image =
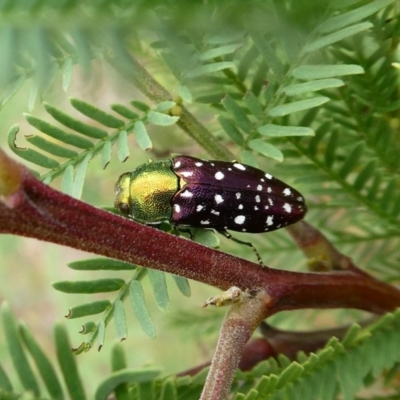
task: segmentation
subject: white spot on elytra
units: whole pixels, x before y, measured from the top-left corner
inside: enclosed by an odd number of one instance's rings
[[[208,220],[203,220],[205,221],[200,221],[200,224],[203,225],[209,225],[210,223],[210,221]]]
[[[272,179],[273,177],[273,176],[267,173],[266,172],[265,177],[268,179]]]
[[[240,199],[241,198],[241,194],[242,193],[238,192],[235,194],[237,199]]]
[[[218,194],[217,193],[214,197],[216,203],[219,204],[223,202],[224,200],[222,196]]]
[[[241,164],[237,163],[234,163],[233,166],[238,169],[240,170],[244,170],[242,171],[246,170],[246,167]]]
[[[232,171],[232,168],[228,168],[228,171]]]
[[[261,200],[259,195],[256,195],[255,198],[255,199],[258,204]]]
[[[254,206],[254,210],[258,210],[260,209],[256,206]]]
[[[265,182],[265,181],[262,177],[260,180],[261,182]]]
[[[201,162],[197,162],[196,161],[195,166],[200,167],[204,164]]]
[[[174,204],[174,209],[176,213],[180,213],[181,209],[179,205],[178,204]]]
[[[241,204],[239,204],[238,209],[241,209],[239,210],[243,209],[243,205]]]
[[[181,161],[177,161],[174,166],[174,168],[179,168],[181,165]]]
[[[291,213],[292,209],[291,205],[287,203],[286,202],[283,206],[283,208],[286,212]]]
[[[273,204],[274,204],[272,199],[270,198],[268,198],[268,201],[271,206],[273,206]]]
[[[246,229],[244,228],[243,227],[242,232],[246,232]]]
[[[193,172],[191,171],[184,171],[180,172],[183,176],[184,177],[189,177],[193,175]]]
[[[272,188],[270,187],[268,187],[267,190],[268,193],[271,193],[272,192]]]
[[[220,212],[216,211],[212,209],[211,212],[213,214],[218,215],[216,216],[220,215]]]
[[[243,224],[245,221],[245,216],[241,215],[239,215],[235,217],[234,222],[239,225]]]
[[[204,207],[203,205],[197,205],[196,210],[197,212],[201,211]]]
[[[269,206],[267,205],[263,208],[268,209],[269,209]]]
[[[266,222],[267,225],[269,226],[273,225],[273,216],[268,216]]]
[[[210,165],[214,167],[216,165],[214,163],[210,163]]]
[[[250,188],[250,185],[245,186],[248,188]]]
[[[185,190],[184,192],[180,194],[180,196],[185,198],[189,198],[193,196],[193,192],[192,194],[189,190]]]
[[[220,180],[224,179],[224,174],[220,171],[218,171],[215,175],[215,179]]]
[[[289,188],[285,188],[282,193],[286,196],[288,196],[292,194],[291,190]]]
[[[261,191],[263,189],[262,185],[258,185],[257,188],[258,191]]]
[[[299,196],[298,198],[297,196],[297,200],[300,202],[303,202],[304,201],[303,197]]]

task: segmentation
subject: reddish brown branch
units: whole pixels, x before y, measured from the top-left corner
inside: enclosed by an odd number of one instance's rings
[[[221,329],[217,346],[202,394],[201,400],[221,400],[227,398],[236,369],[241,358],[246,344],[256,328],[262,321],[262,317],[269,302],[269,297],[264,291],[260,291],[251,296],[243,294],[241,303],[232,305],[225,318]]]
[[[400,293],[397,289],[375,279],[369,275],[352,270],[321,273],[299,273],[263,268],[256,264],[250,262],[134,222],[91,206],[61,193],[40,182],[31,175],[29,171],[0,153],[0,232],[26,236],[64,245],[179,275],[218,287],[225,290],[234,285],[244,289],[263,289],[271,297],[263,318],[281,310],[311,308],[356,308],[378,313],[389,311],[400,305]]]

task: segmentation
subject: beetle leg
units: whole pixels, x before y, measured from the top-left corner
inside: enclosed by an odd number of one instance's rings
[[[255,247],[251,242],[246,242],[238,239],[234,237],[228,232],[225,230],[218,230],[219,233],[223,235],[227,238],[237,243],[245,245],[250,247],[255,253],[258,261],[261,267],[265,267],[265,266],[260,255],[258,251]]]
[[[193,236],[192,232],[190,228],[180,228],[178,225],[174,224],[172,225],[173,229],[177,231],[178,232],[187,233],[189,236],[190,240],[194,241],[193,240]]]

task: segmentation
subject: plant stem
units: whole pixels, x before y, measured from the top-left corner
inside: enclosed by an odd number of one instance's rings
[[[282,310],[310,308],[356,308],[380,314],[400,306],[400,291],[394,287],[378,280],[351,265],[348,258],[342,258],[349,264],[346,270],[335,270],[323,273],[302,273],[268,268],[201,245],[186,239],[175,236],[91,206],[55,190],[37,180],[27,169],[16,163],[0,152],[0,232],[26,236],[64,245],[181,276],[211,285],[225,291],[234,285],[242,289],[264,289],[273,299],[264,318]]]
[[[118,63],[112,59],[108,59],[110,64],[121,73],[127,76],[139,90],[151,100],[157,102],[167,101],[172,99],[172,95],[158,82],[130,55],[124,54],[124,64]],[[236,158],[229,150],[222,146],[220,141],[183,106],[179,121],[176,123],[184,131],[214,158],[222,160],[230,161]]]
[[[239,362],[246,344],[254,331],[261,322],[270,301],[269,296],[263,291],[259,291],[255,297],[244,297],[242,302],[238,304],[233,304],[226,315],[221,329],[217,346],[200,400],[225,400],[229,394],[231,385]]]

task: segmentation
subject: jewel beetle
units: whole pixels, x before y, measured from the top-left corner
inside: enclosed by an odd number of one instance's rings
[[[251,244],[231,237],[227,230],[242,232],[257,233],[272,231],[294,223],[302,219],[307,210],[303,196],[296,190],[282,181],[256,168],[236,162],[228,162],[211,160],[207,161],[189,156],[181,155],[168,160],[150,161],[140,166],[133,171],[122,174],[117,181],[115,188],[115,207],[122,213],[143,224],[157,224],[163,221],[168,221],[176,227],[211,228],[238,242],[252,246],[260,260],[258,253]]]

